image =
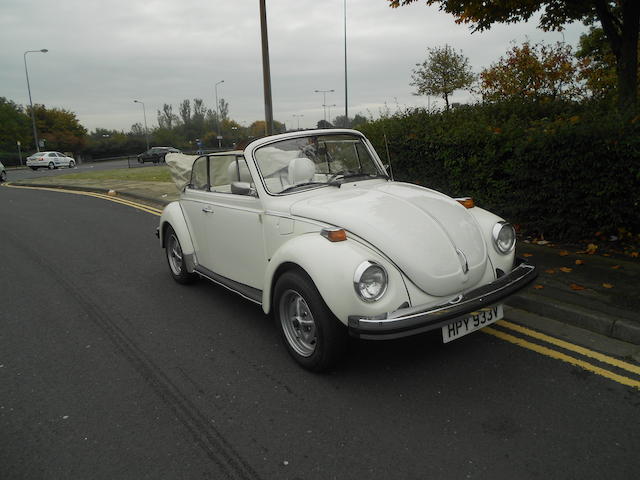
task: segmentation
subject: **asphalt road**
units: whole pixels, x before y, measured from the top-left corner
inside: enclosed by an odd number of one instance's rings
[[[295,479],[558,478],[635,479],[640,469],[640,391],[480,332],[443,346],[436,334],[383,343],[354,341],[342,366],[327,375],[315,375],[300,369],[288,356],[270,319],[263,315],[259,307],[206,282],[184,287],[173,282],[154,234],[157,216],[105,200],[68,194],[0,187],[0,475],[1,479]]]
[[[136,168],[140,168],[144,166],[153,166],[153,162],[148,162],[141,165],[133,158],[130,161],[124,160],[119,160],[79,164],[75,168],[71,169],[65,167],[61,167],[57,169],[50,170],[46,168],[40,168],[35,171],[29,168],[11,169],[7,170],[8,181],[18,181],[27,179],[31,179],[43,177],[47,177],[94,170],[107,170],[125,168],[129,168],[129,162]]]

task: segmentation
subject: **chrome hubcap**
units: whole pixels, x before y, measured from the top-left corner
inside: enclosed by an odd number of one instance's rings
[[[175,275],[180,275],[182,271],[183,260],[183,256],[181,248],[178,240],[174,233],[169,237],[166,248],[166,252],[170,267],[172,271]]]
[[[279,307],[281,325],[287,341],[296,353],[304,357],[309,357],[314,353],[317,343],[317,336],[315,320],[304,298],[298,293],[292,290],[288,290],[281,296]]]

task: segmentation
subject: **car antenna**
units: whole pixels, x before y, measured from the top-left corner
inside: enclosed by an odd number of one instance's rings
[[[385,144],[385,148],[386,152],[388,166],[389,168],[389,172],[388,172],[393,182],[394,178],[392,166],[389,153],[388,143],[386,133],[383,125],[383,136]]]

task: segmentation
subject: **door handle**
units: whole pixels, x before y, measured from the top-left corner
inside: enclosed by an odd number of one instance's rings
[[[207,206],[202,208],[202,212],[207,213],[214,213],[214,211],[211,207]]]

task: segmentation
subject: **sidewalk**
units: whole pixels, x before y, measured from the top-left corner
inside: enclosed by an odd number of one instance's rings
[[[535,283],[508,300],[508,315],[531,318],[535,328],[536,318],[541,317],[577,327],[638,346],[640,342],[640,261],[631,259],[607,257],[596,254],[579,253],[566,248],[535,245],[519,242],[516,252],[538,267],[539,276]],[[47,177],[28,181],[10,182],[14,185],[36,186],[73,189],[106,193],[112,189],[118,194],[160,207],[178,198],[179,194],[173,183],[159,182],[72,180]]]

